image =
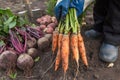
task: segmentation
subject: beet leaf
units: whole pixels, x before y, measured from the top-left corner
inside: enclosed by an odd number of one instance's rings
[[[38,30],[31,27],[27,27],[27,32],[33,37],[37,39],[41,38],[42,36],[43,38],[43,32]]]
[[[10,30],[9,32],[10,36],[10,40],[12,44],[16,50],[19,54],[22,53],[24,53],[26,51],[26,47],[27,39],[26,33],[24,34],[26,35],[22,37],[24,38],[22,38],[24,42],[25,43],[21,42],[20,41],[18,37],[15,33],[14,31]]]

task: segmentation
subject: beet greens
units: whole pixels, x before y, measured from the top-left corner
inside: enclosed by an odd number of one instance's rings
[[[0,40],[0,54],[4,51],[5,45],[4,41]]]
[[[26,31],[33,37],[37,39],[41,38],[41,36],[42,38],[44,34],[43,33],[41,30],[38,30],[31,27],[27,27]]]
[[[9,32],[10,36],[10,40],[13,46],[19,54],[22,53],[24,53],[26,51],[27,47],[26,45],[27,41],[27,35],[28,34],[24,33],[24,36],[20,37],[22,36],[16,34],[14,31],[10,30]],[[19,40],[18,36],[22,39],[24,40],[20,41],[20,38]]]

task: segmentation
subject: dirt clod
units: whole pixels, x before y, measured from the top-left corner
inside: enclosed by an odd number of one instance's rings
[[[94,74],[93,76],[95,79],[99,79],[99,75],[98,74]]]

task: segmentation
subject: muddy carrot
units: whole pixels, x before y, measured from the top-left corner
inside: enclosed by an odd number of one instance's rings
[[[71,42],[70,42],[73,55],[73,57],[75,60],[78,66],[79,62],[79,55],[78,42],[78,38],[77,34],[72,34],[71,37],[70,41],[71,39]]]
[[[75,14],[74,13],[73,9],[70,9],[70,24],[72,28],[72,34],[70,40],[72,42],[70,42],[73,55],[73,57],[75,60],[77,64],[78,67],[79,65],[78,66],[79,63],[79,56],[78,43],[77,31],[77,27],[76,22],[77,22],[74,17]]]
[[[78,44],[80,55],[84,64],[87,66],[88,66],[88,60],[87,62],[86,52],[84,44],[83,39],[80,33],[78,33]]]
[[[69,36],[67,35],[63,35],[61,47],[61,55],[62,63],[62,67],[64,71],[65,74],[68,68],[69,58]]]
[[[52,47],[53,55],[56,49],[57,49],[58,41],[58,31],[54,31],[53,34],[52,43]]]
[[[55,64],[55,72],[58,68],[61,60],[61,54],[60,49],[61,51],[61,45],[63,34],[60,33],[59,35],[58,42],[58,50],[56,59]]]
[[[74,8],[74,13],[75,21],[76,21],[75,25],[77,25],[78,37],[78,44],[79,52],[83,62],[87,67],[88,65],[88,60],[87,62],[86,52],[83,39],[80,33],[80,27],[76,14],[76,10]]]
[[[64,34],[62,38],[61,51],[62,67],[64,72],[64,74],[66,74],[67,68],[68,70],[69,58],[69,33],[70,29],[69,22],[69,15],[67,13],[66,17],[65,24]]]

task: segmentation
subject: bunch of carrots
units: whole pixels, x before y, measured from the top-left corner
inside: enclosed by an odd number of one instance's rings
[[[58,27],[53,33],[52,46],[52,50],[55,55],[55,52],[57,52],[56,56],[55,67],[55,71],[57,70],[60,64],[61,63],[62,63],[62,67],[65,74],[68,68],[70,54],[71,52],[69,51],[72,51],[73,61],[74,59],[76,63],[79,68],[79,62],[80,56],[82,60],[85,65],[88,66],[88,62],[87,60],[85,48],[83,39],[80,33],[80,27],[77,17],[76,13],[76,9],[75,8],[71,8],[70,10],[69,8],[69,11],[65,18],[65,20],[63,20],[61,19],[59,23]]]

